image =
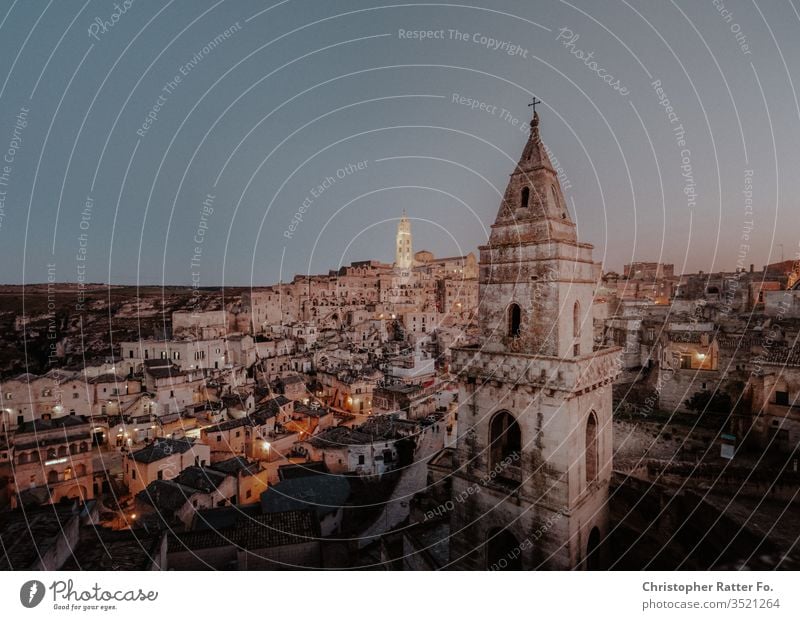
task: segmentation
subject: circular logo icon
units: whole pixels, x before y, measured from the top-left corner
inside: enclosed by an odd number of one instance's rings
[[[45,587],[43,583],[37,580],[30,580],[23,584],[20,591],[20,600],[23,606],[27,608],[33,608],[40,604],[44,597],[45,593]]]

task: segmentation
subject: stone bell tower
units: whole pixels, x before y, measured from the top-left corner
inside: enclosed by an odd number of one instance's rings
[[[396,248],[395,267],[402,273],[410,271],[413,265],[413,252],[411,226],[410,222],[404,210],[401,218],[398,224],[396,236]]]
[[[605,563],[603,541],[608,533],[608,497],[612,452],[612,414],[611,383],[618,372],[618,348],[593,349],[592,308],[595,279],[591,245],[579,242],[555,172],[541,139],[538,114],[534,111],[529,139],[510,179],[487,244],[479,249],[479,344],[453,349],[452,369],[460,378],[458,435],[452,484],[450,559],[453,567],[467,569],[563,569],[600,567]]]

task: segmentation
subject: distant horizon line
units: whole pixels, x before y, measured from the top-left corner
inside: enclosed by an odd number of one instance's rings
[[[282,284],[290,284],[297,276],[310,277],[329,276],[325,273],[315,273],[313,274],[295,274],[291,280],[268,283],[226,284],[221,283],[196,286],[190,282],[185,284],[179,283],[123,283],[94,282],[83,284],[73,281],[47,282],[46,281],[25,283],[19,282],[10,282],[0,283],[0,287],[14,287],[67,286],[86,289],[91,288],[120,287],[161,287],[199,289],[242,288],[255,288],[270,287]],[[714,271],[698,270],[698,271],[675,274],[671,277],[680,277],[692,275],[709,275],[731,273],[736,273],[740,271],[749,272],[748,268],[736,267],[732,270],[726,270],[722,269]],[[768,266],[790,261],[792,259],[787,259],[764,265],[759,269],[754,269],[752,273],[764,272]],[[614,269],[603,271],[603,275],[613,273],[623,276],[624,268],[620,271]],[[635,261],[635,263],[654,263],[658,261]],[[660,263],[665,266],[675,263]],[[330,271],[337,271],[335,268]]]

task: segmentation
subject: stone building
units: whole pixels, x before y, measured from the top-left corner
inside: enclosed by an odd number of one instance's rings
[[[510,179],[487,245],[480,247],[479,280],[481,301],[478,312],[479,344],[453,348],[453,369],[460,377],[458,437],[452,481],[450,566],[460,569],[568,569],[601,566],[603,542],[609,531],[608,502],[612,452],[612,382],[618,373],[618,347],[593,349],[592,301],[596,280],[591,245],[579,242],[555,172],[540,137],[538,114],[534,114],[529,141]]]
[[[19,426],[14,437],[14,479],[15,503],[57,503],[63,498],[78,498],[85,501],[94,497],[91,422],[86,416],[68,416],[55,419],[38,419]]]

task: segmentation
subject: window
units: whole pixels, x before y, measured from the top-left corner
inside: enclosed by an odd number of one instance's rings
[[[75,394],[74,392],[72,396],[74,400],[79,398],[79,393],[75,392]]]
[[[576,357],[580,356],[580,340],[581,318],[580,303],[576,301],[573,308],[573,356]]]
[[[518,338],[521,333],[521,309],[519,305],[515,303],[512,303],[508,311],[508,335],[514,338]]]
[[[163,480],[163,470],[159,470],[157,473],[157,479],[159,480]]]
[[[490,452],[490,469],[510,464],[510,460],[518,460],[521,449],[521,430],[516,420],[508,411],[501,411],[495,415],[490,424],[489,448]],[[501,470],[500,474],[501,478],[503,474]]]
[[[131,476],[133,480],[136,480],[136,471],[135,469],[131,472]]]
[[[358,464],[360,465],[364,465],[365,463],[365,457],[362,453],[358,458]]]
[[[597,479],[599,466],[598,442],[597,419],[595,413],[591,412],[587,421],[585,437],[585,462],[586,480],[589,484]]]
[[[249,488],[246,492],[246,499],[250,499],[252,495],[252,490],[249,490]]]
[[[529,205],[530,192],[530,188],[526,186],[522,188],[521,192],[520,201],[520,208],[527,208]]]
[[[681,354],[680,361],[680,369],[691,369],[692,359],[692,354]]]
[[[775,403],[779,405],[785,406],[789,406],[789,395],[787,391],[775,391]]]

